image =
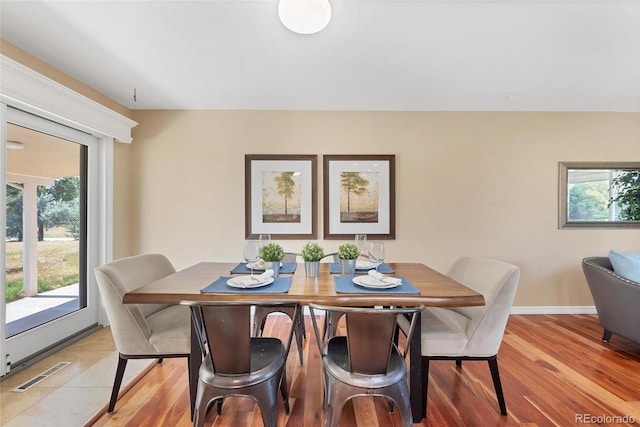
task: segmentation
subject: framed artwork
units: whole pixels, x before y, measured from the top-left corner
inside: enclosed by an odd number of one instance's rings
[[[245,234],[248,239],[257,238],[259,234],[271,234],[273,239],[317,239],[317,155],[250,155],[245,157]]]
[[[353,239],[355,234],[367,234],[369,239],[387,240],[395,239],[395,155],[324,155],[323,160],[324,210],[324,239]]]

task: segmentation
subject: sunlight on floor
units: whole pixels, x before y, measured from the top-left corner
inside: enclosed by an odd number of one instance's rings
[[[109,328],[104,328],[8,378],[0,383],[0,425],[12,427],[37,426],[81,426],[107,405],[109,399],[117,365],[118,355]],[[68,361],[72,363],[23,393],[18,393],[11,390],[63,361]],[[123,387],[154,362],[150,360],[129,360],[123,382]]]

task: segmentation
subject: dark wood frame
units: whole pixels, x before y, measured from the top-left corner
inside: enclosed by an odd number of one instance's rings
[[[559,228],[640,228],[640,221],[568,221],[567,203],[568,199],[568,169],[592,169],[615,170],[640,170],[640,162],[559,162],[559,194],[558,198],[559,202],[558,210],[559,216]]]
[[[317,239],[317,155],[303,155],[247,154],[245,157],[245,235],[247,239],[256,239],[260,233],[252,231],[252,188],[251,184],[252,172],[252,162],[257,161],[310,161],[311,173],[310,179],[311,183],[311,212],[307,213],[311,216],[311,233],[270,233],[273,239]],[[301,215],[307,215],[302,212]]]
[[[389,186],[389,193],[388,197],[389,201],[389,233],[366,233],[369,240],[391,240],[395,239],[395,155],[323,155],[323,193],[324,239],[331,240],[346,240],[353,239],[355,234],[360,232],[339,234],[330,232],[330,197],[331,191],[336,191],[331,186],[329,180],[329,171],[330,163],[334,161],[371,161],[388,162],[389,166],[389,174],[388,178]]]

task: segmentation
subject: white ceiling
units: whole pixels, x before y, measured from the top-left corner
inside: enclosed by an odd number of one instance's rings
[[[504,0],[500,1],[422,0],[331,0],[333,16],[327,28],[315,35],[301,35],[290,32],[277,19],[277,0],[177,1],[23,1],[1,0],[0,5],[0,37],[132,109],[275,109],[300,110],[495,111],[640,111],[640,0]]]

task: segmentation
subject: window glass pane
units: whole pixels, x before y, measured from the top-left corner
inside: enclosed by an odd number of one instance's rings
[[[7,164],[6,231],[6,322],[7,337],[11,337],[87,306],[81,265],[83,258],[81,252],[84,244],[82,236],[84,188],[82,163],[85,146],[13,124],[8,124]]]

